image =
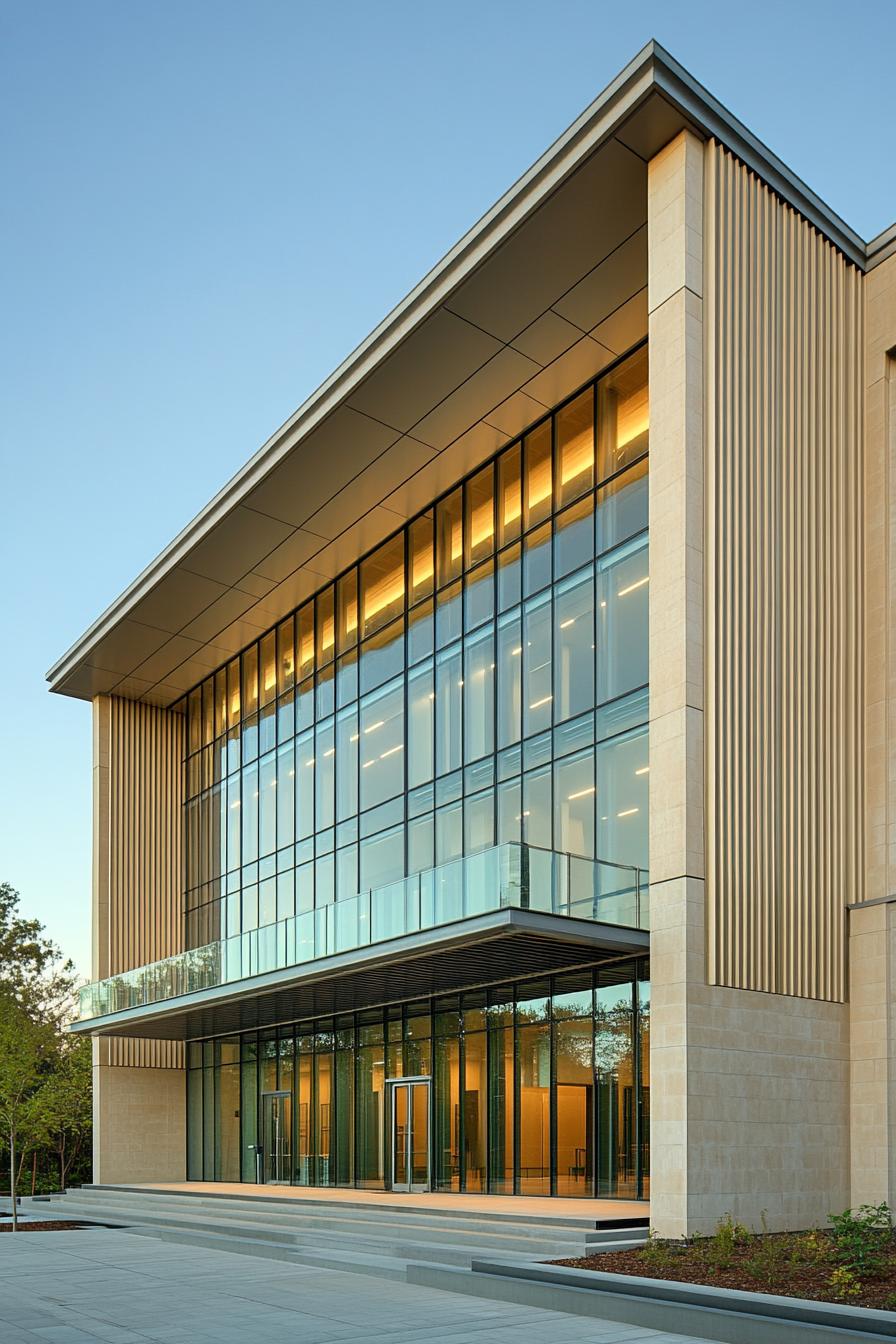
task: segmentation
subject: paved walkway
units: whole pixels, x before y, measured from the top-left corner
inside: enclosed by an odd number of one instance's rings
[[[701,1344],[696,1339],[559,1313],[511,1306],[391,1281],[299,1266],[212,1250],[173,1245],[118,1230],[97,1229],[73,1232],[0,1234],[0,1339],[3,1344],[140,1344],[192,1344],[209,1340],[225,1344],[367,1344],[576,1344]]]

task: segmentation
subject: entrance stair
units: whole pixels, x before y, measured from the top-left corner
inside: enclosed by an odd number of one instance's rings
[[[171,1242],[206,1247],[319,1267],[405,1280],[409,1263],[469,1270],[473,1260],[539,1261],[578,1257],[603,1249],[628,1249],[643,1243],[647,1234],[647,1217],[621,1226],[601,1226],[594,1214],[529,1217],[523,1200],[513,1200],[507,1213],[465,1210],[460,1195],[457,1211],[413,1206],[374,1204],[359,1201],[226,1195],[140,1189],[136,1187],[88,1185],[58,1195],[38,1197],[32,1203],[47,1214],[124,1228],[133,1233]]]

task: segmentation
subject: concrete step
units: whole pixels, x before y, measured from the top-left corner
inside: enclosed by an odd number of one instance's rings
[[[261,1242],[238,1236],[213,1233],[187,1233],[168,1228],[133,1227],[128,1229],[129,1234],[145,1236],[168,1243],[204,1247],[236,1254],[289,1262],[310,1266],[402,1281],[406,1279],[407,1261],[383,1256],[334,1251],[328,1252],[299,1251],[292,1247],[270,1242]]]
[[[608,1244],[614,1244],[621,1238],[639,1244],[646,1242],[649,1230],[647,1226],[621,1224],[617,1227],[585,1232],[584,1240],[587,1247],[597,1250]]]
[[[587,1238],[611,1235],[591,1228],[574,1228],[544,1224],[529,1225],[500,1217],[443,1218],[440,1211],[383,1208],[370,1205],[355,1206],[349,1214],[341,1210],[335,1214],[325,1205],[315,1205],[313,1209],[305,1209],[303,1200],[271,1204],[250,1198],[242,1201],[193,1199],[186,1200],[161,1196],[105,1196],[95,1192],[72,1190],[63,1198],[66,1204],[77,1203],[78,1207],[128,1210],[129,1214],[140,1210],[176,1213],[199,1210],[211,1217],[221,1216],[226,1209],[228,1217],[261,1219],[269,1223],[279,1223],[290,1228],[326,1229],[343,1227],[351,1231],[366,1228],[380,1232],[384,1228],[443,1230],[447,1236],[463,1237],[468,1234],[512,1237],[518,1241],[548,1241],[576,1246],[584,1244]],[[52,1197],[58,1205],[62,1197]]]
[[[395,1205],[346,1198],[335,1201],[324,1195],[318,1199],[309,1194],[296,1199],[288,1196],[217,1193],[200,1188],[193,1190],[160,1190],[156,1187],[87,1184],[72,1190],[80,1196],[100,1192],[111,1197],[140,1197],[211,1202],[242,1203],[254,1207],[262,1203],[275,1203],[290,1210],[299,1204],[302,1208],[323,1209],[333,1216],[355,1217],[357,1213],[374,1211],[387,1215],[394,1213],[403,1217],[405,1212],[398,1207],[404,1196],[394,1195]],[[464,1207],[465,1196],[457,1195],[457,1208],[415,1209],[424,1217],[436,1216],[447,1219],[501,1220],[519,1222],[529,1226],[547,1226],[591,1229],[615,1227],[629,1223],[636,1226],[641,1220],[646,1228],[648,1217],[646,1208],[642,1219],[603,1218],[599,1210],[594,1212],[597,1201],[588,1201],[589,1211],[581,1214],[531,1214],[518,1207],[526,1202],[507,1200],[508,1211],[474,1211]]]
[[[79,1203],[70,1198],[52,1203],[52,1208],[60,1205],[68,1215],[90,1218],[106,1223],[118,1221],[134,1227],[167,1228],[191,1234],[216,1233],[296,1247],[323,1247],[468,1265],[475,1254],[530,1259],[556,1259],[586,1254],[586,1247],[582,1241],[575,1245],[546,1238],[534,1240],[507,1235],[504,1231],[482,1235],[442,1227],[401,1229],[393,1225],[379,1227],[369,1222],[353,1229],[307,1229],[271,1222],[264,1218],[236,1218],[225,1210],[213,1216],[201,1210],[171,1211],[117,1205],[104,1206],[95,1201]]]
[[[597,1249],[627,1249],[644,1243],[646,1226],[603,1226],[590,1215],[526,1218],[525,1214],[424,1208],[402,1204],[398,1196],[394,1205],[351,1200],[337,1201],[135,1189],[128,1187],[87,1186],[34,1202],[48,1213],[125,1227],[131,1232],[178,1244],[219,1248],[230,1252],[403,1280],[412,1264],[471,1277],[475,1261],[497,1265],[577,1258]]]

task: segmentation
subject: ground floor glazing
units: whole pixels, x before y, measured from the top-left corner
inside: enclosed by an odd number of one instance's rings
[[[453,995],[377,1007],[342,1016],[188,1044],[188,1177],[194,1180],[575,1197],[647,1198],[649,1194],[649,983],[647,959],[605,961],[564,975],[496,984]]]

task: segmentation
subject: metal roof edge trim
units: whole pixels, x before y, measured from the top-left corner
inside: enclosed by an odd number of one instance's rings
[[[867,261],[866,270],[870,271],[896,253],[896,221],[880,233],[867,244]]]

